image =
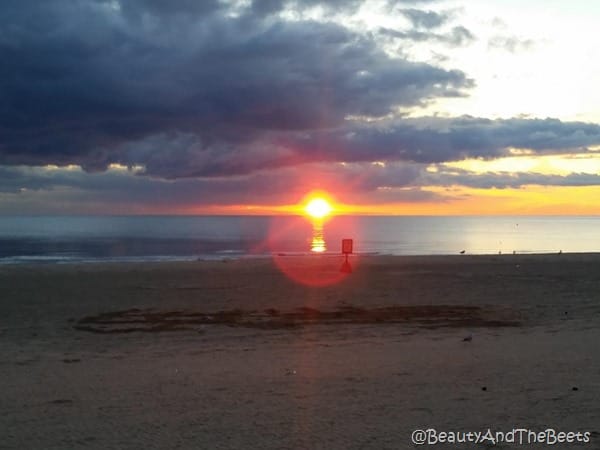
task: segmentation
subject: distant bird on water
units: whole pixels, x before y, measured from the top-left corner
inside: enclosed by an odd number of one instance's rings
[[[465,342],[471,342],[473,338],[473,336],[470,332],[470,334],[463,338],[462,341]]]
[[[460,251],[460,254],[465,254],[465,250],[461,250],[463,251]]]

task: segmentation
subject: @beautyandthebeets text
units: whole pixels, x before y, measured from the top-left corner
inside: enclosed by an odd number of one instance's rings
[[[490,428],[479,431],[440,431],[433,428],[427,429],[418,429],[413,431],[411,437],[412,443],[416,445],[459,444],[463,443],[470,444],[494,445],[508,443],[519,445],[544,444],[550,446],[559,444],[568,443],[586,444],[591,442],[591,432],[585,431],[564,431],[551,428],[540,431],[531,430],[526,428],[517,428],[507,431],[495,431]]]

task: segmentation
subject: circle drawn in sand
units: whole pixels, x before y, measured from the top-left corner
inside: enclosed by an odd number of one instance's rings
[[[483,327],[510,327],[519,326],[520,322],[508,311],[485,310],[479,307],[455,305],[426,305],[422,306],[392,306],[369,309],[350,306],[341,307],[334,310],[321,310],[304,306],[291,311],[280,311],[271,307],[262,311],[237,309],[210,313],[198,311],[164,311],[148,309],[143,310],[137,309],[109,312],[80,319],[73,327],[78,330],[103,334],[141,332],[155,332],[197,330],[198,326],[215,325],[261,329],[287,329],[315,325],[337,325],[366,324],[386,325],[394,324],[409,325],[432,329],[444,327],[464,328]]]

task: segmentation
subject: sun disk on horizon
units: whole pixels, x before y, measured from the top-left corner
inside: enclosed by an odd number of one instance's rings
[[[325,199],[321,198],[314,198],[309,201],[305,208],[305,212],[313,218],[320,219],[328,215],[332,210],[331,206]]]

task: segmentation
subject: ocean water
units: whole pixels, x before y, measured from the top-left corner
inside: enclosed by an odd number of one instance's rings
[[[462,250],[469,254],[574,252],[600,252],[600,217],[546,216],[481,216],[434,217],[426,216],[340,216],[318,221],[296,216],[71,216],[61,217],[0,217],[0,264],[37,262],[58,263],[108,261],[151,261],[208,259],[267,256],[275,253],[300,254],[315,252],[340,253],[342,238],[353,238],[355,252],[402,255],[458,254]]]

